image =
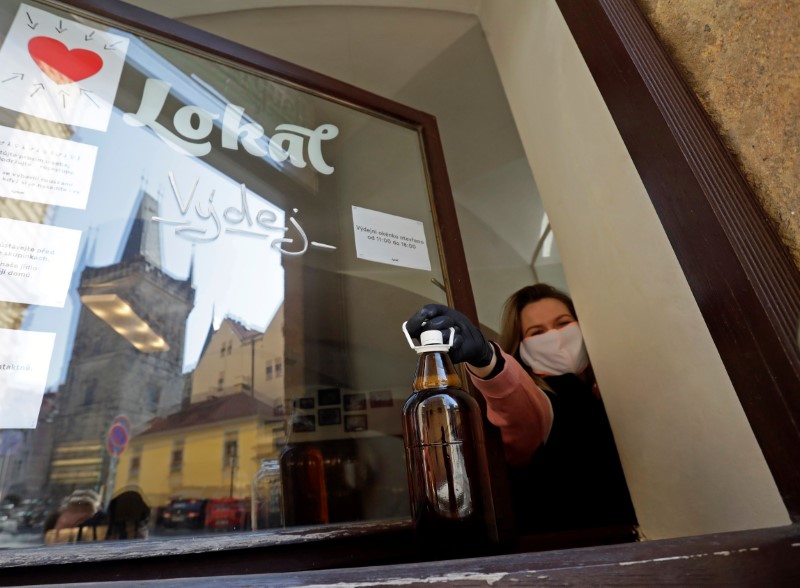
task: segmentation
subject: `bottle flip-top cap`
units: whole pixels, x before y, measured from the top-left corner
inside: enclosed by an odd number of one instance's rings
[[[429,330],[421,333],[420,338],[420,342],[422,346],[433,345],[443,345],[443,339],[441,331],[437,330]]]
[[[436,329],[432,329],[424,331],[420,334],[420,346],[415,345],[406,328],[406,323],[404,322],[401,327],[409,343],[410,347],[419,354],[430,351],[441,351],[448,352],[454,339],[455,330],[452,326],[449,330],[449,343],[443,343],[443,336],[442,332]]]

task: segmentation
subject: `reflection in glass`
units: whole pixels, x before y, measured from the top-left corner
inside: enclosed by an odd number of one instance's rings
[[[408,393],[408,361],[398,327],[410,309],[445,296],[430,280],[443,281],[418,131],[120,30],[112,31],[127,41],[126,57],[106,131],[0,108],[0,125],[96,147],[97,158],[86,208],[32,202],[23,198],[0,198],[0,217],[80,230],[81,241],[63,308],[0,301],[0,328],[56,333],[56,342],[37,428],[20,431],[13,459],[4,454],[0,494],[37,544],[51,531],[51,542],[87,541],[86,524],[93,540],[140,538],[250,529],[254,515],[253,481],[265,460],[280,460],[286,526],[409,516],[399,409]],[[420,222],[433,272],[358,259],[354,243],[353,206]],[[0,6],[0,41],[16,43],[8,30],[21,4],[11,1]],[[28,2],[76,27],[103,27],[74,18],[47,3]],[[76,506],[88,495],[96,496],[89,509]],[[128,428],[109,430],[123,416]]]
[[[259,530],[280,528],[285,525],[282,480],[280,463],[277,459],[271,458],[262,460],[261,465],[253,481],[251,505],[251,519],[252,529]]]

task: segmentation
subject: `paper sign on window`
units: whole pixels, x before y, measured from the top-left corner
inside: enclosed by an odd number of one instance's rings
[[[431,266],[422,222],[355,206],[352,207],[357,258],[398,266],[431,271]]]
[[[128,40],[124,37],[86,26],[75,21],[52,14],[22,3],[0,50],[0,106],[56,122],[104,131],[107,129],[128,47]]]
[[[73,271],[81,235],[81,231],[8,219],[0,217],[0,301],[63,307]]]
[[[97,147],[8,127],[0,127],[0,196],[82,209],[86,208],[96,161]]]
[[[37,423],[38,415],[44,393],[55,337],[55,333],[36,332],[4,329],[0,329],[0,408],[0,429],[35,428]]]

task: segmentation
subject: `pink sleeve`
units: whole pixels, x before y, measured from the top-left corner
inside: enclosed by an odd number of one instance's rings
[[[469,374],[473,383],[486,399],[488,421],[500,428],[507,462],[513,466],[520,466],[527,463],[541,444],[547,439],[553,422],[553,413],[551,404],[545,393],[536,386],[534,382],[517,360],[501,350],[505,363],[502,371],[493,378],[485,380]]]

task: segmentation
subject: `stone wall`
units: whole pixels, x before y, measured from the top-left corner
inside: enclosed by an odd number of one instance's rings
[[[800,194],[797,187],[800,182],[800,46],[796,38],[800,27],[800,4],[795,0],[636,0],[710,116],[727,146],[800,268]]]

